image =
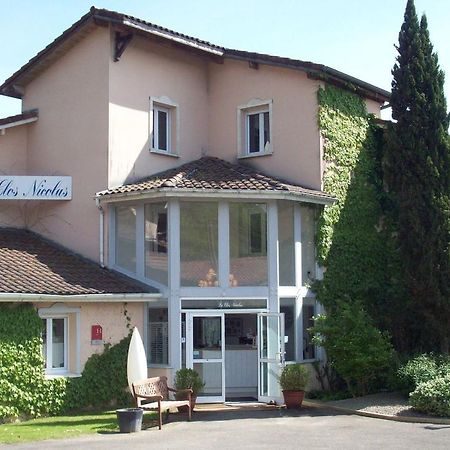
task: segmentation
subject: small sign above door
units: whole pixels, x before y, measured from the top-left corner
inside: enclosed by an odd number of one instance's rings
[[[10,176],[0,175],[0,200],[71,200],[72,196],[72,177],[68,176]]]

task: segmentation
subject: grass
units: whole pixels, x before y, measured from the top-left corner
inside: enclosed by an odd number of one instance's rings
[[[76,415],[68,415],[35,419],[23,422],[4,424],[0,425],[0,443],[14,443],[52,439],[62,439],[80,436],[84,434],[103,433],[112,433],[119,432],[116,415],[115,411],[102,411],[98,412],[80,413]],[[156,416],[154,413],[148,413],[144,414],[144,427],[148,427]]]

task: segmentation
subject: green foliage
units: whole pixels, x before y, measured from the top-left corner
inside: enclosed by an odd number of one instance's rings
[[[393,272],[388,270],[395,260],[389,239],[383,213],[384,193],[382,183],[382,169],[381,164],[383,147],[382,132],[367,113],[363,99],[354,94],[344,91],[332,86],[327,87],[318,91],[319,107],[319,125],[323,140],[325,166],[324,177],[324,189],[338,199],[335,204],[325,207],[319,219],[317,237],[318,261],[327,268],[322,282],[316,284],[318,300],[329,310],[335,307],[338,301],[357,302],[364,304],[366,309],[380,327],[389,328],[392,310],[388,311],[386,306],[392,296],[389,288],[388,277]]]
[[[415,409],[428,414],[439,416],[450,416],[450,374],[435,378],[426,382],[420,383],[410,396],[410,403]]]
[[[130,336],[125,338],[115,346],[106,345],[103,354],[95,354],[89,357],[81,378],[63,378],[45,379],[44,362],[42,354],[42,322],[34,308],[28,304],[2,304],[0,308],[0,422],[19,417],[27,418],[58,414],[66,410],[117,404],[128,405],[133,401],[127,388],[126,363]]]
[[[324,347],[327,353],[328,360],[337,372],[345,381],[350,392],[355,396],[367,393],[371,381],[388,367],[392,356],[392,347],[386,334],[379,331],[374,325],[360,304],[342,303],[326,316],[320,315],[316,318],[313,339],[316,344]]]
[[[397,232],[396,246],[401,260],[401,277],[405,280],[406,292],[404,311],[414,311],[406,316],[412,331],[404,334],[405,340],[410,341],[418,336],[418,343],[410,342],[410,348],[418,347],[427,350],[440,350],[448,354],[450,347],[450,150],[448,134],[449,120],[444,93],[444,74],[439,68],[437,55],[433,51],[429,36],[425,15],[419,23],[413,1],[408,0],[403,23],[399,35],[398,56],[392,72],[393,76],[391,101],[392,117],[397,121],[388,128],[388,143],[384,160],[385,182],[391,204],[390,217]]]
[[[307,384],[309,380],[310,375],[308,369],[304,365],[299,363],[293,364],[287,364],[283,369],[279,377],[279,383],[282,390],[301,391],[305,390]]]
[[[45,414],[53,414],[58,412],[64,402],[65,380],[46,380],[44,376],[44,362],[42,354],[42,322],[31,305],[25,304],[18,305],[4,304],[0,306],[0,421],[18,417],[35,417]]]
[[[188,389],[192,389],[194,395],[196,396],[201,390],[205,384],[202,380],[197,372],[192,369],[184,368],[177,371],[175,375],[174,384],[175,388],[178,390]]]
[[[106,345],[102,354],[93,354],[86,363],[82,375],[83,377],[71,379],[67,389],[67,394],[65,406],[66,409],[73,409],[119,405],[123,406],[131,404],[133,400],[128,388],[127,377],[127,357],[130,340],[130,334],[114,346]]]
[[[410,393],[416,389],[419,384],[426,382],[438,377],[446,376],[450,376],[450,358],[442,356],[438,356],[431,354],[422,354],[411,359],[401,366],[398,371],[398,376],[402,388],[405,392]]]

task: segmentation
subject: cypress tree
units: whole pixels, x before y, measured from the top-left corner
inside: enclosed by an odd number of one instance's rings
[[[424,15],[419,24],[413,0],[408,0],[403,23],[399,35],[398,55],[392,72],[393,76],[391,101],[393,122],[389,129],[386,153],[385,180],[392,203],[393,218],[397,229],[397,242],[401,263],[401,270],[406,287],[405,318],[410,322],[410,330],[419,334],[421,350],[440,350],[445,353],[449,353],[450,331],[450,194],[450,150],[448,134],[449,120],[443,88],[444,84],[444,73],[440,70],[437,57],[430,41],[426,17]],[[411,336],[404,337],[411,341]]]

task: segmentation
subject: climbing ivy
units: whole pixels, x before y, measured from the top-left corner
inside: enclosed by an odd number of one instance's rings
[[[318,262],[326,268],[324,279],[319,288],[319,300],[328,307],[332,307],[337,299],[344,299],[362,302],[373,315],[377,316],[378,306],[389,294],[386,290],[387,266],[390,262],[389,241],[386,237],[388,232],[383,215],[384,194],[382,187],[381,161],[382,157],[382,132],[376,124],[373,117],[367,113],[363,99],[355,94],[330,86],[318,91],[319,109],[319,126],[323,139],[324,165],[324,190],[338,199],[335,204],[325,207],[319,219],[317,238]]]
[[[0,308],[0,422],[7,419],[18,417],[34,417],[46,414],[53,414],[59,411],[64,403],[66,379],[46,380],[44,374],[44,362],[42,354],[42,332],[43,326],[41,320],[32,306],[24,304],[2,304]]]
[[[127,406],[133,400],[127,386],[126,363],[130,334],[115,345],[106,344],[103,353],[92,355],[86,363],[81,378],[62,378],[46,379],[44,369],[44,360],[42,354],[42,338],[43,324],[32,304],[0,304],[0,422],[18,418],[26,418],[58,414],[64,411],[89,407],[97,408],[114,405]]]
[[[382,187],[382,133],[372,117],[367,113],[364,100],[355,94],[328,85],[318,91],[319,114],[318,120],[323,142],[324,174],[324,190],[336,198],[336,203],[324,208],[318,221],[317,240],[318,261],[325,269],[323,280],[315,284],[318,299],[326,308],[327,313],[318,320],[315,331],[326,345],[329,362],[345,380],[354,394],[367,391],[368,381],[376,378],[376,374],[386,368],[392,351],[387,334],[378,332],[376,326],[386,329],[388,317],[385,313],[390,293],[387,288],[389,272],[388,267],[392,263],[389,234],[383,215],[384,194]],[[348,320],[349,317],[358,317],[358,320]]]

